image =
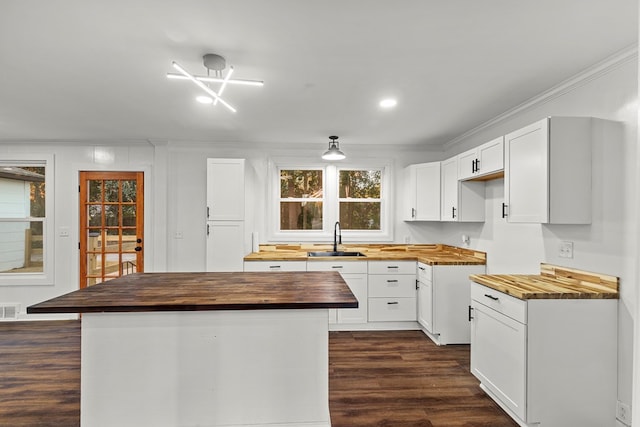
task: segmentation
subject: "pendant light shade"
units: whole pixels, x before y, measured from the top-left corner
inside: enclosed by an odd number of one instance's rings
[[[339,148],[339,143],[337,142],[338,136],[330,136],[329,139],[331,139],[328,150],[322,155],[322,159],[327,160],[341,160],[345,159],[345,155]]]

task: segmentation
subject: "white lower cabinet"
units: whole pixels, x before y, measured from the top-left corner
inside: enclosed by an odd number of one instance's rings
[[[369,296],[368,303],[369,310],[368,317],[369,322],[400,321],[417,321],[417,315],[415,269],[415,261],[369,261],[368,265],[369,279],[368,292]]]
[[[470,340],[469,308],[470,302],[470,294],[468,277],[472,274],[484,274],[486,265],[438,265],[432,266],[418,261],[417,267],[418,287],[418,321],[425,333],[438,345],[453,344],[468,344]]]
[[[243,257],[245,256],[244,245],[244,221],[208,221],[206,224],[206,271],[211,272],[239,272],[243,271]]]
[[[537,299],[521,300],[476,283],[471,283],[471,371],[481,382],[481,386],[520,426],[561,427],[571,426],[592,427],[614,426],[617,388],[617,299]]]
[[[311,261],[307,262],[307,271],[339,271],[341,275],[358,301],[359,307],[356,309],[329,309],[329,323],[350,324],[362,324],[367,323],[368,315],[368,311],[367,300],[368,296],[367,277],[367,261],[347,261],[343,260],[331,261]]]

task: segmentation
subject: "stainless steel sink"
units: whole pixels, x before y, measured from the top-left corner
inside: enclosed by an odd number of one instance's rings
[[[364,253],[358,252],[335,251],[320,251],[318,252],[308,252],[308,257],[365,257]]]

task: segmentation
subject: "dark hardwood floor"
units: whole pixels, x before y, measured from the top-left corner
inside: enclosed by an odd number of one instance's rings
[[[389,332],[331,332],[330,337],[330,404],[332,427],[400,427],[457,426],[512,427],[517,425],[492,401],[479,389],[478,382],[469,372],[469,346],[451,346],[437,347],[419,331]],[[23,427],[79,427],[80,385],[80,321],[65,321],[61,322],[0,322],[0,426]]]

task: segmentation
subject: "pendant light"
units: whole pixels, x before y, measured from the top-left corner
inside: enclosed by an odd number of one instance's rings
[[[345,155],[339,148],[339,143],[337,142],[338,136],[329,136],[329,139],[331,139],[328,150],[322,155],[322,159],[327,160],[341,160],[345,159]]]

